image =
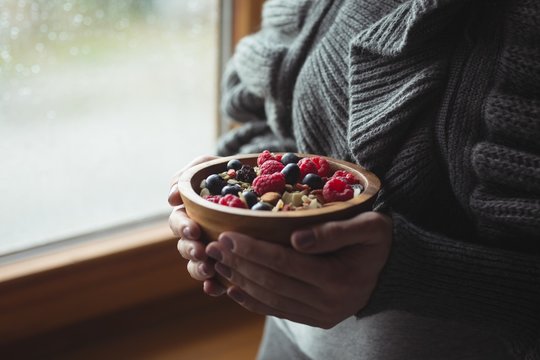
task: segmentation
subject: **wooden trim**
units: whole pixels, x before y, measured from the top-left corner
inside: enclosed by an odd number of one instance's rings
[[[21,261],[0,267],[0,345],[32,336],[160,298],[188,291],[201,285],[190,278],[176,249],[176,241],[173,237],[165,221],[145,229],[127,232],[123,234],[84,244],[59,252]]]
[[[260,29],[262,7],[265,0],[234,0],[233,31],[233,41],[236,45],[241,38]]]
[[[254,359],[263,329],[264,316],[249,312],[226,297],[211,298],[198,289],[180,295],[170,296],[139,306],[121,310],[113,314],[77,323],[58,330],[5,345],[0,348],[3,359],[214,359],[225,360]]]

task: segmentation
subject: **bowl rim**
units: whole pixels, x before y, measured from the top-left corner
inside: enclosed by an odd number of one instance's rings
[[[319,156],[330,162],[338,164],[343,167],[352,169],[358,172],[366,179],[367,185],[359,196],[343,202],[337,202],[331,206],[313,209],[306,209],[298,211],[288,211],[284,212],[280,211],[255,211],[248,209],[229,207],[211,202],[201,197],[191,186],[191,178],[207,167],[226,163],[232,159],[236,159],[240,160],[254,158],[258,157],[259,153],[251,153],[249,154],[241,154],[219,158],[203,162],[188,169],[182,174],[178,182],[177,186],[182,197],[184,197],[200,206],[216,211],[233,215],[238,215],[257,218],[264,217],[272,218],[313,217],[336,212],[348,209],[366,202],[378,193],[380,189],[381,183],[378,177],[373,173],[367,170],[361,166],[353,163],[325,156],[306,153],[294,153],[298,156],[302,158],[306,157]],[[273,154],[286,154],[283,152],[276,152]]]

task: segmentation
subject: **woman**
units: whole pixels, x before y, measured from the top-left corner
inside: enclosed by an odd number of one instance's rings
[[[217,296],[225,293],[249,310],[269,315],[258,358],[377,359],[540,359],[540,85],[540,6],[533,0],[504,1],[426,0],[393,1],[343,0],[298,1],[270,0],[264,6],[262,30],[240,42],[225,74],[223,111],[245,125],[223,137],[219,147],[220,155],[266,150],[296,151],[326,155],[358,163],[376,173],[384,184],[374,210],[345,221],[327,223],[292,234],[290,248],[262,242],[237,233],[225,233],[205,248],[198,240],[200,228],[184,214],[175,185],[168,200],[175,208],[170,218],[171,228],[180,237],[179,250],[188,263],[191,276],[204,282],[204,292]],[[225,289],[212,279],[216,271],[238,285]]]

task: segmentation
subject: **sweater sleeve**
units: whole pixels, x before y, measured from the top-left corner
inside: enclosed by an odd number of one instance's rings
[[[284,119],[290,110],[280,100],[276,93],[280,70],[283,60],[299,33],[312,2],[307,0],[292,1],[280,0],[269,0],[263,5],[262,26],[258,32],[244,38],[239,42],[223,76],[221,108],[225,116],[243,124],[223,137],[218,144],[218,153],[223,156],[241,152],[255,152],[267,149],[273,151],[296,151],[296,146],[289,127]]]

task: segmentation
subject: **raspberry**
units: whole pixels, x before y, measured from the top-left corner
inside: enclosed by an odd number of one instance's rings
[[[284,166],[280,161],[274,160],[266,160],[260,167],[260,174],[263,175],[272,174],[278,172],[280,172],[284,167]]]
[[[236,180],[248,183],[251,183],[256,177],[257,176],[254,169],[251,166],[247,165],[243,165],[241,169],[237,171],[236,172]]]
[[[298,163],[299,168],[300,166],[301,178],[303,179],[308,173],[318,174],[318,169],[316,164],[309,158],[302,158]]]
[[[219,204],[231,207],[240,208],[246,208],[245,204],[241,199],[236,196],[229,194],[228,194],[220,198],[219,200]]]
[[[258,195],[262,195],[268,192],[276,192],[281,193],[284,191],[286,183],[284,175],[278,172],[273,174],[265,175],[260,175],[254,180],[252,185],[253,189]]]
[[[340,178],[350,185],[357,184],[359,183],[359,180],[351,173],[344,170],[338,170],[333,174],[332,178]]]
[[[221,196],[219,195],[212,195],[204,197],[204,199],[214,203],[218,204],[221,198]]]
[[[275,160],[275,159],[274,155],[267,150],[264,150],[263,152],[259,154],[257,161],[258,166],[260,166],[265,162],[268,160]]]
[[[233,169],[229,169],[227,172],[227,174],[229,177],[234,179],[236,176],[236,171]]]
[[[323,186],[323,196],[326,202],[345,201],[350,199],[354,196],[354,191],[350,185],[346,181],[341,178],[332,178]]]
[[[328,176],[330,170],[328,161],[324,158],[319,156],[315,156],[310,158],[315,164],[316,165],[318,170],[318,174],[320,177],[324,177]]]
[[[281,154],[277,154],[274,156],[277,161],[281,162],[283,155]]]

